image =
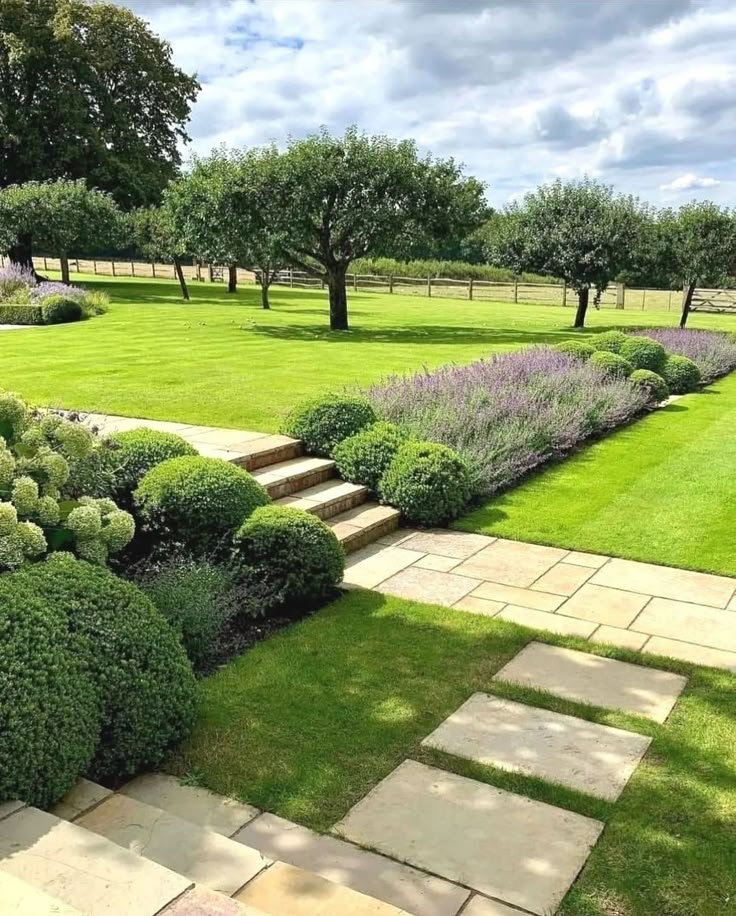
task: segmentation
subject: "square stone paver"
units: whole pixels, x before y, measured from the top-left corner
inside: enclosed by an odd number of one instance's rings
[[[727,606],[729,610],[736,611],[736,594],[733,599],[729,602],[728,606]]]
[[[3,916],[83,916],[79,910],[64,903],[11,875],[0,871],[0,905]]]
[[[415,534],[406,546],[414,550],[459,559],[466,559],[492,543],[495,539],[482,535],[442,529],[422,532]]]
[[[600,822],[469,779],[412,761],[405,761],[353,808],[334,830],[343,836],[495,898],[540,915],[553,912],[583,866],[603,827]]]
[[[605,625],[601,625],[590,638],[591,642],[611,645],[635,651],[640,651],[649,637],[645,634],[638,633],[633,631],[612,626]]]
[[[564,601],[563,597],[528,589],[488,582],[482,582],[472,594],[477,597],[500,602],[504,604],[512,604],[538,610],[551,612],[556,610]]]
[[[555,548],[503,540],[496,540],[461,564],[455,571],[459,574],[466,575],[502,584],[527,588],[566,555],[567,551]]]
[[[418,601],[448,606],[452,605],[474,589],[478,585],[475,580],[452,573],[424,569],[413,566],[405,569],[378,585],[377,590],[383,593]]]
[[[659,598],[653,598],[636,619],[633,625],[636,630],[641,632],[728,651],[736,651],[736,615],[729,611],[706,606]]]
[[[494,679],[536,688],[570,700],[624,711],[651,718],[660,723],[665,721],[686,683],[686,678],[673,673],[631,664],[569,649],[532,642],[495,674]]]
[[[609,587],[589,584],[584,585],[560,607],[560,613],[620,628],[628,627],[649,600],[648,596]]]
[[[585,566],[596,569],[602,567],[610,558],[606,556],[597,555],[579,551],[570,551],[569,555],[563,558],[562,562]]]
[[[393,547],[378,545],[372,545],[355,552],[347,557],[344,579],[345,585],[359,586],[365,588],[374,588],[382,582],[421,558],[423,554],[400,547]]]
[[[498,618],[531,628],[545,630],[562,635],[575,636],[586,638],[592,635],[596,628],[596,624],[576,618],[565,616],[559,613],[550,613],[512,605],[508,605],[498,614]]]
[[[594,570],[588,567],[578,566],[567,563],[559,563],[543,575],[530,587],[535,590],[566,596],[572,595],[585,582],[594,574]]]
[[[599,570],[591,580],[593,584],[605,585],[653,596],[725,608],[736,590],[736,580],[725,577],[619,559],[613,559]]]
[[[471,594],[464,597],[452,605],[453,609],[461,610],[488,616],[494,616],[506,606],[501,602],[491,601],[475,596]]]
[[[652,740],[645,736],[477,692],[421,743],[478,763],[542,778],[609,801],[617,800]]]
[[[9,816],[15,812],[25,807],[25,803],[19,800],[11,800],[13,801],[0,802],[0,820],[1,820]]]
[[[217,893],[198,885],[189,890],[164,911],[165,916],[268,916],[262,910],[258,910],[222,894]]]
[[[674,658],[695,664],[719,668],[736,672],[736,653],[716,649],[661,637],[653,636],[648,641],[642,650],[646,653],[660,655]]]
[[[523,916],[523,913],[517,909],[486,897],[474,895],[468,904],[462,912],[462,916]]]
[[[72,820],[107,797],[112,794],[110,790],[84,778],[80,778],[72,789],[58,802],[51,809],[51,813],[66,820]]]
[[[234,838],[276,860],[319,874],[324,878],[421,916],[454,916],[469,895],[468,890],[332,836],[322,835],[275,815],[266,813],[243,828]]]
[[[434,554],[428,554],[418,560],[415,565],[420,568],[428,569],[445,572],[450,571],[462,561],[458,558],[450,557]]]

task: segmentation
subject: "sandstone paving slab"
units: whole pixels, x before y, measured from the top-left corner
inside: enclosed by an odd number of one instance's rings
[[[649,637],[645,634],[638,633],[630,630],[607,625],[601,625],[590,638],[592,642],[611,645],[640,652]]]
[[[727,605],[729,611],[730,610],[736,611],[736,594],[733,599],[729,602],[728,607]]]
[[[454,916],[470,894],[467,890],[401,863],[334,837],[318,834],[304,827],[272,814],[264,814],[240,830],[235,838],[272,859],[313,872],[324,878],[421,916]]]
[[[586,583],[560,607],[560,613],[616,627],[625,628],[629,626],[649,600],[648,596],[613,588]]]
[[[561,562],[566,563],[570,563],[582,566],[587,566],[596,569],[601,567],[611,559],[606,556],[599,555],[578,551],[571,551],[567,555]]]
[[[418,560],[415,565],[418,567],[423,568],[446,572],[451,570],[462,561],[457,558],[444,556],[430,553]]]
[[[736,589],[736,579],[720,576],[620,559],[613,559],[596,573],[592,580],[593,584],[611,586],[652,596],[708,605],[721,608],[725,608],[733,596]]]
[[[498,539],[465,561],[455,570],[458,574],[470,576],[502,584],[527,588],[566,555],[567,551],[556,548]]]
[[[422,744],[478,763],[545,779],[606,800],[616,801],[651,743],[649,737],[482,693],[476,693],[424,740]]]
[[[373,588],[422,557],[421,553],[401,547],[386,547],[379,545],[371,545],[352,554],[347,558],[343,582],[348,585],[366,588]]]
[[[524,916],[523,912],[517,909],[506,905],[498,901],[479,895],[473,895],[466,907],[462,912],[462,916]]]
[[[576,618],[565,616],[559,613],[550,613],[512,605],[507,605],[497,616],[501,619],[532,628],[545,630],[562,635],[575,636],[586,638],[592,635],[596,628],[596,624]]]
[[[0,820],[4,819],[25,806],[25,803],[19,800],[8,801],[0,803]]]
[[[63,798],[50,809],[53,815],[71,821],[112,794],[111,790],[84,778],[80,778],[75,785]]]
[[[721,650],[661,637],[653,636],[646,643],[642,651],[646,653],[665,656],[700,665],[724,669],[729,671],[736,672],[736,653]]]
[[[205,444],[227,449],[237,449],[238,445],[265,439],[269,434],[226,428],[216,428],[206,431],[197,431],[185,437],[194,444]]]
[[[564,601],[564,597],[517,587],[488,582],[482,582],[472,594],[477,597],[538,610],[552,612],[559,608]]]
[[[569,649],[532,642],[527,646],[494,675],[494,679],[536,688],[570,700],[608,708],[617,709],[650,718],[660,723],[665,721],[686,683],[686,679],[674,673],[627,663]]]
[[[205,828],[128,796],[116,794],[80,818],[75,823],[153,861],[212,889],[231,895],[271,862],[258,852]]]
[[[633,625],[637,631],[656,636],[660,636],[731,652],[736,651],[736,615],[723,609],[660,598],[653,598],[637,617]]]
[[[187,821],[192,822],[224,836],[231,836],[260,813],[257,808],[211,792],[203,788],[185,785],[175,778],[167,775],[150,773],[140,776],[123,786],[121,793],[146,804],[162,809]]]
[[[86,914],[97,916],[152,916],[185,891],[190,885],[190,880],[80,827],[33,808],[25,808],[0,822],[0,871],[10,874]]]
[[[270,914],[289,916],[411,916],[406,911],[330,881],[314,873],[278,861],[234,896],[236,900],[261,909]]]
[[[268,916],[263,911],[247,905],[234,899],[201,886],[194,886],[164,910],[161,916]]]
[[[488,616],[494,616],[506,606],[501,602],[487,600],[471,594],[462,598],[452,605],[453,609],[461,610]]]
[[[502,901],[540,915],[553,912],[583,866],[603,827],[600,822],[469,779],[412,761],[405,761],[357,804],[335,828],[340,835]]]
[[[379,504],[369,504],[355,507],[340,514],[340,520],[361,529],[366,528],[394,517],[396,515],[396,511],[393,507]]]
[[[0,912],[5,916],[82,916],[79,910],[43,892],[10,874],[0,871]]]
[[[451,606],[478,586],[475,580],[449,572],[441,572],[412,566],[405,569],[378,585],[377,590],[383,593],[413,600],[447,606]]]
[[[572,595],[595,573],[590,567],[577,566],[569,563],[558,563],[542,576],[531,586],[532,590],[542,591],[564,596]]]
[[[411,538],[410,548],[423,552],[458,559],[466,559],[492,543],[496,539],[481,535],[450,530],[443,529],[419,532]]]

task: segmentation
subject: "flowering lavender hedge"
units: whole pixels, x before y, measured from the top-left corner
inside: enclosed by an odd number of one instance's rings
[[[463,367],[446,367],[409,377],[392,377],[365,392],[382,418],[401,424],[419,437],[445,444],[459,451],[472,466],[475,496],[486,496],[512,484],[527,472],[552,459],[564,455],[586,439],[627,422],[647,407],[645,392],[625,380],[615,380],[595,366],[547,347],[535,347],[482,360]]]
[[[723,332],[704,330],[674,329],[646,329],[636,333],[655,340],[664,346],[669,353],[685,356],[694,361],[700,370],[703,382],[707,383],[736,369],[736,336]]]

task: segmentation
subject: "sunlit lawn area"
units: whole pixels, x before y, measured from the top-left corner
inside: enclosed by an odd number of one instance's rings
[[[560,911],[567,916],[651,916],[657,914],[718,916],[732,912],[736,885],[736,742],[736,680],[732,674],[666,661],[666,668],[689,675],[689,683],[667,724],[563,701],[544,693],[494,683],[491,676],[532,638],[531,631],[469,613],[418,604],[359,590],[258,646],[201,683],[201,710],[195,732],[171,768],[202,784],[320,830],[327,830],[407,756],[606,821],[606,830]],[[485,691],[653,736],[651,748],[619,800],[613,805],[540,780],[514,775],[420,748],[420,741],[475,691]],[[609,649],[615,657],[655,666],[656,659]],[[590,645],[543,635],[545,641],[591,650]]]
[[[0,336],[0,386],[14,389],[35,403],[161,419],[273,431],[288,408],[306,396],[428,366],[467,362],[496,351],[569,338],[573,308],[376,294],[349,294],[352,331],[329,332],[326,293],[273,288],[271,312],[260,309],[260,289],[246,285],[235,295],[228,295],[222,284],[191,284],[192,303],[184,304],[174,281],[81,278],[91,286],[108,290],[113,301],[109,314],[84,323],[6,332]],[[590,309],[590,327],[598,330],[615,325],[674,325],[676,312]],[[715,326],[729,319],[697,315],[692,322],[698,326]]]

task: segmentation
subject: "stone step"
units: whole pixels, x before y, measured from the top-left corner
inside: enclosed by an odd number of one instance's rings
[[[22,880],[4,872],[0,872],[0,898],[3,916],[81,916],[80,911],[47,894]]]
[[[335,476],[335,463],[328,459],[313,457],[301,457],[277,463],[253,472],[255,479],[265,487],[272,500],[277,500],[321,483]]]
[[[374,502],[369,502],[334,517],[328,522],[348,554],[357,550],[389,534],[398,529],[400,521],[400,512],[393,507],[381,505]]]
[[[367,487],[336,479],[326,481],[315,486],[299,491],[292,496],[288,496],[277,500],[277,504],[301,509],[309,512],[324,520],[352,509],[364,503],[369,495],[369,491]]]
[[[268,466],[297,458],[304,455],[304,448],[302,442],[283,435],[265,435],[254,439],[225,446],[219,446],[213,443],[206,443],[193,440],[191,444],[206,456],[223,458],[251,472]]]
[[[194,886],[155,916],[286,916],[285,913],[271,914],[234,899],[201,886]]]
[[[115,794],[77,820],[75,824],[116,843],[128,850],[186,877],[187,883],[194,882],[230,896],[270,864],[270,860],[262,856],[259,852],[192,822],[122,794]]]
[[[187,890],[192,881],[168,869],[83,828],[76,823],[70,823],[38,809],[25,807],[0,820],[0,872],[11,875],[88,916],[152,916]]]
[[[50,813],[64,820],[72,821],[101,802],[112,794],[112,791],[85,778],[81,777],[70,791],[50,809]]]

